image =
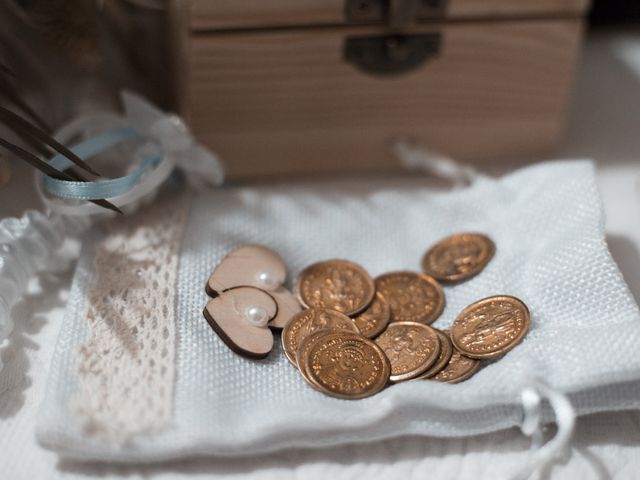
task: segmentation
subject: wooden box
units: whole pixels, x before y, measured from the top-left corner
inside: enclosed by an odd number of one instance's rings
[[[466,162],[539,153],[550,147],[560,133],[581,38],[587,0],[175,0],[172,18],[176,39],[175,107],[187,120],[197,137],[221,155],[230,178],[351,171],[366,168],[386,169],[398,164],[389,147],[395,139],[406,138]]]

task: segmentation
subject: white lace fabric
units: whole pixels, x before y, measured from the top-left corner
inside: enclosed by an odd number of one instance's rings
[[[78,353],[78,390],[72,400],[72,408],[86,433],[114,442],[122,442],[134,434],[155,432],[165,427],[171,418],[173,410],[173,390],[175,370],[175,293],[179,250],[187,214],[187,201],[183,198],[159,202],[141,213],[110,221],[106,235],[96,244],[94,262],[95,280],[88,291],[85,316],[89,332],[88,337],[80,346]]]
[[[85,432],[82,416],[70,407],[82,381],[77,372],[78,348],[87,339],[86,304],[89,293],[86,285],[97,278],[89,248],[79,264],[52,366],[47,393],[39,420],[39,441],[62,455],[82,459],[133,462],[158,461],[196,455],[248,455],[291,448],[329,446],[413,434],[451,437],[478,434],[520,425],[523,417],[522,394],[538,377],[555,390],[568,394],[577,414],[640,407],[640,357],[635,353],[640,342],[640,313],[606,247],[602,209],[591,162],[557,162],[526,168],[497,180],[481,177],[469,188],[446,193],[429,191],[415,182],[388,181],[381,187],[354,180],[303,188],[289,187],[230,188],[195,196],[180,251],[175,293],[176,351],[173,414],[165,428],[115,442]],[[207,297],[203,287],[212,269],[230,249],[242,243],[261,243],[281,253],[293,278],[305,266],[321,259],[344,258],[362,264],[373,276],[392,270],[418,270],[422,253],[440,238],[461,230],[487,233],[498,245],[495,257],[481,274],[466,282],[445,287],[447,306],[434,326],[447,328],[463,308],[474,301],[494,294],[512,294],[526,302],[532,313],[532,328],[521,344],[498,361],[488,363],[473,377],[457,386],[417,380],[392,386],[372,397],[356,401],[333,399],[310,388],[285,358],[279,346],[264,361],[248,360],[230,351],[201,317]],[[545,402],[540,410],[543,422],[554,418]]]

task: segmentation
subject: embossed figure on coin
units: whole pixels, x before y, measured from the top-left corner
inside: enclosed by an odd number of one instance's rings
[[[388,361],[380,348],[374,343],[358,334],[343,332],[333,332],[322,336],[310,347],[306,359],[300,359],[306,362],[305,369],[311,382],[324,392],[337,397],[351,399],[362,398],[373,394],[381,390],[387,382],[390,374],[390,369]]]
[[[308,361],[306,362],[310,350],[313,346],[322,336],[333,333],[339,332],[341,330],[331,328],[320,330],[304,338],[296,354],[296,358],[298,369],[305,380],[314,388],[319,389],[319,388],[310,378],[306,370]]]
[[[285,354],[292,364],[297,365],[296,355],[302,344],[303,340],[314,333],[324,329],[334,328],[358,333],[358,329],[355,323],[350,318],[343,314],[333,310],[321,308],[311,308],[301,312],[293,317],[285,327],[282,332],[282,343]]]
[[[443,311],[445,302],[444,292],[438,282],[427,275],[414,272],[394,272],[378,276],[375,281],[376,289],[388,300],[391,311],[391,322],[411,321],[429,324],[435,321]]]
[[[353,318],[353,320],[359,329],[361,334],[369,338],[374,338],[382,332],[388,324],[390,317],[390,308],[389,304],[381,293],[377,292],[372,302],[368,308],[360,314]]]
[[[433,329],[436,331],[440,345],[440,351],[436,362],[424,372],[420,374],[417,378],[426,379],[433,377],[445,368],[449,362],[453,353],[453,346],[448,333],[446,333],[437,329]]]
[[[509,307],[502,313],[498,313],[494,316],[481,314],[476,317],[478,321],[475,326],[473,332],[463,335],[460,340],[461,344],[472,348],[477,347],[481,347],[487,343],[494,344],[507,336],[512,336],[518,328],[516,317],[518,316],[518,310]]]
[[[516,345],[524,336],[528,330],[530,323],[530,317],[529,312],[525,304],[517,298],[509,296],[497,296],[484,299],[471,305],[461,312],[455,321],[451,329],[451,338],[453,343],[463,354],[475,358],[492,358],[504,354]]]
[[[436,331],[426,325],[415,322],[396,322],[390,324],[386,330],[376,339],[376,343],[382,348],[391,364],[391,381],[396,382],[410,379],[419,375],[432,365],[437,360],[440,350],[440,344]]]
[[[300,302],[307,307],[317,307],[330,308],[349,315],[355,315],[364,310],[372,302],[375,292],[373,281],[366,271],[361,267],[351,262],[340,260],[332,260],[314,264],[308,267],[300,273],[297,282],[297,292]]]
[[[445,383],[459,383],[469,378],[475,374],[480,366],[480,362],[478,360],[464,356],[458,350],[454,349],[451,357],[446,367],[433,377],[432,380],[439,381]]]
[[[422,262],[423,271],[437,279],[444,282],[455,282],[470,278],[477,274],[488,264],[495,252],[495,246],[492,240],[485,235],[474,233],[462,233],[443,239],[425,253]]]
[[[306,324],[305,329],[306,334],[312,333],[319,330],[329,328],[332,324],[332,316],[326,311],[319,311],[316,315],[316,317],[313,322]]]

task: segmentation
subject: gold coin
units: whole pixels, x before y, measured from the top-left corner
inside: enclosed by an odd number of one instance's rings
[[[422,273],[403,271],[384,274],[376,278],[375,283],[376,289],[383,295],[390,305],[391,315],[390,322],[409,321],[431,324],[439,317],[445,307],[445,299],[443,290],[436,280]]]
[[[314,383],[310,378],[306,370],[306,362],[304,361],[308,356],[310,349],[317,340],[323,336],[330,333],[340,332],[342,330],[330,328],[331,329],[324,329],[316,332],[303,339],[303,340],[296,354],[297,366],[303,378],[314,388],[318,390],[321,390],[319,386]]]
[[[297,296],[301,304],[307,307],[314,307],[329,308],[351,316],[358,314],[366,308],[372,302],[375,292],[373,281],[367,272],[357,264],[343,260],[330,260],[313,264],[302,271],[297,278],[296,285]]]
[[[476,373],[479,368],[480,364],[478,360],[467,357],[461,354],[458,350],[454,348],[450,359],[445,368],[429,380],[433,380],[445,383],[458,383],[468,379]]]
[[[451,339],[454,345],[460,352],[469,357],[483,359],[489,359],[497,357],[506,353],[519,343],[526,334],[530,326],[530,314],[526,305],[520,299],[510,296],[502,295],[482,299],[465,308],[458,316],[451,327]]]
[[[391,368],[390,382],[395,383],[417,377],[435,363],[440,352],[440,342],[435,330],[423,324],[415,322],[396,322],[388,325],[386,329],[375,341],[382,349],[389,360]]]
[[[292,364],[297,366],[296,354],[301,345],[303,340],[310,335],[320,330],[331,328],[337,328],[352,332],[359,333],[357,327],[352,319],[341,313],[334,310],[323,308],[310,308],[293,316],[282,332],[281,338],[284,352],[287,357]]]
[[[353,319],[361,334],[368,338],[374,338],[377,336],[384,330],[388,323],[390,318],[390,307],[383,295],[379,292],[377,292],[373,300],[367,309],[355,317]]]
[[[434,364],[428,369],[416,378],[425,379],[433,377],[445,368],[451,358],[453,351],[453,346],[448,334],[440,330],[434,328],[438,336],[440,346],[440,350],[438,358]]]
[[[440,281],[447,282],[456,282],[470,278],[477,274],[488,264],[495,252],[495,245],[491,239],[484,235],[476,233],[461,233],[443,239],[425,253],[422,260],[422,267],[424,272]]]
[[[300,360],[305,362],[305,370],[310,380],[322,391],[327,394],[335,397],[347,399],[357,399],[370,396],[382,390],[389,380],[390,372],[389,362],[384,353],[374,342],[359,334],[344,332],[333,332],[322,336],[309,348],[307,357]]]

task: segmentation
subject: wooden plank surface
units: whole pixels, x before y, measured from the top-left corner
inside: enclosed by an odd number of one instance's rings
[[[231,177],[296,173],[351,171],[363,168],[387,168],[398,164],[390,152],[390,143],[399,138],[414,139],[433,149],[467,161],[529,153],[549,147],[560,131],[581,33],[581,21],[468,22],[437,27],[422,27],[420,31],[439,31],[443,34],[442,48],[437,58],[414,72],[392,78],[368,76],[341,59],[344,35],[381,33],[383,29],[370,27],[212,35],[198,35],[191,38],[185,114],[198,138],[218,152],[224,160]]]
[[[310,25],[336,25],[345,23],[344,12],[345,0],[180,0],[187,3],[190,10],[190,27],[195,30],[203,30],[276,27]],[[539,16],[574,16],[583,14],[589,4],[589,0],[448,0],[447,18],[455,19],[468,18],[509,18]]]

